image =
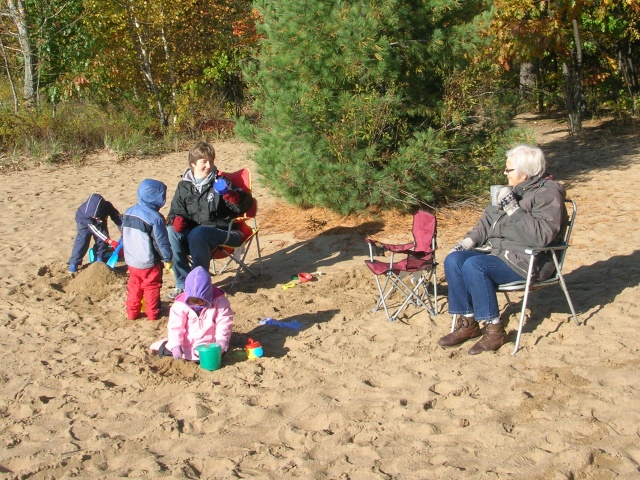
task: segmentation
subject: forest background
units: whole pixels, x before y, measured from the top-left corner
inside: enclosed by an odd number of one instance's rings
[[[515,142],[532,140],[511,121],[520,111],[562,112],[572,135],[581,135],[582,120],[605,113],[625,121],[637,117],[640,5],[636,0],[508,0],[447,0],[362,2],[266,0],[121,0],[3,0],[0,6],[0,170],[25,169],[41,163],[82,162],[90,152],[107,148],[122,159],[179,150],[196,140],[236,135],[256,145],[253,156],[264,183],[296,205],[325,207],[343,213],[382,208],[405,210],[461,201],[485,191],[486,186],[501,179],[505,150]]]

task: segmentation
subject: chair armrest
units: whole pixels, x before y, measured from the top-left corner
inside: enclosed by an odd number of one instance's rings
[[[525,248],[525,253],[531,255],[535,255],[539,253],[545,252],[560,251],[568,249],[569,245],[555,245],[557,246],[537,247],[529,247]]]
[[[397,244],[383,244],[384,248],[389,251],[391,252],[400,253],[405,253],[414,252],[413,247],[416,245],[412,242],[413,243]]]

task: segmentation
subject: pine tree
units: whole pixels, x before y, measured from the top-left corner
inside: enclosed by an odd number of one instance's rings
[[[485,5],[482,1],[460,2],[455,0],[409,1],[384,0],[377,2],[263,0],[256,3],[262,20],[259,29],[263,36],[260,51],[244,72],[260,119],[254,124],[242,123],[238,132],[258,145],[254,160],[266,181],[289,200],[303,206],[325,206],[344,213],[360,210],[373,205],[401,208],[440,201],[448,197],[467,167],[451,169],[479,141],[486,141],[476,130],[468,129],[469,135],[461,134],[458,127],[469,120],[462,107],[452,118],[446,99],[451,80],[468,66],[474,51],[482,40],[478,32],[485,19]]]

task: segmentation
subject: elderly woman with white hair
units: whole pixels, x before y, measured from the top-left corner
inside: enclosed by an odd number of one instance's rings
[[[565,190],[546,171],[544,154],[538,146],[518,145],[506,153],[506,167],[504,171],[509,184],[499,191],[497,205],[489,205],[484,211],[477,225],[468,233],[466,237],[454,246],[444,262],[445,273],[448,284],[449,313],[457,316],[454,331],[439,339],[438,344],[443,347],[453,347],[482,335],[481,339],[468,351],[471,355],[497,350],[507,341],[507,334],[500,318],[496,289],[497,285],[525,279],[529,257],[524,251],[526,247],[540,247],[553,245],[561,241],[567,222],[567,213],[565,205]],[[552,275],[555,269],[551,256],[540,255],[536,262],[535,280],[544,280]],[[478,322],[485,322],[484,333]]]

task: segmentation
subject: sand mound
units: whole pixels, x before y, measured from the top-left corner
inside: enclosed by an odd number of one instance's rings
[[[81,268],[77,275],[69,282],[66,288],[66,292],[82,295],[90,296],[94,302],[103,300],[110,296],[116,289],[120,290],[123,285],[126,285],[126,275],[118,274],[104,263],[94,262],[85,268]]]

